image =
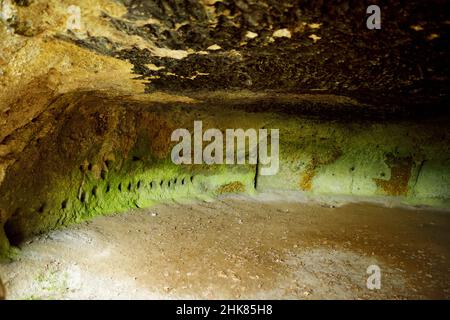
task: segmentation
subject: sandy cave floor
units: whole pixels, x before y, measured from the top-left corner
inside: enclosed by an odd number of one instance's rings
[[[173,203],[106,217],[98,217],[92,221],[54,231],[30,240],[22,245],[19,257],[13,262],[0,265],[0,275],[5,283],[9,299],[240,299],[320,299],[324,298],[361,299],[450,298],[450,214],[446,212],[389,208],[366,204],[351,204],[335,207],[279,200],[263,201],[253,198],[227,197],[210,202],[198,202],[187,204]],[[374,263],[381,268],[381,289],[372,291],[366,288],[366,268]]]

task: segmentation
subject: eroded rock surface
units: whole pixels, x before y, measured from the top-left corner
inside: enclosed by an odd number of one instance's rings
[[[318,194],[373,196],[389,196],[409,204],[448,207],[450,191],[450,149],[448,101],[448,40],[449,20],[444,1],[376,1],[382,9],[382,30],[368,30],[365,25],[368,2],[347,0],[336,3],[312,1],[194,0],[147,1],[113,0],[79,1],[74,7],[72,1],[40,0],[19,1],[1,0],[0,5],[0,222],[13,242],[32,234],[98,214],[121,210],[179,196],[187,197],[231,191],[286,189]],[[222,129],[238,126],[252,128],[272,127],[281,129],[281,164],[279,176],[254,180],[259,175],[251,165],[241,168],[204,167],[178,168],[169,163],[170,134],[175,128],[191,126],[194,120],[203,120],[206,125]],[[171,192],[140,189],[139,182],[149,188],[152,179],[175,185],[198,175],[202,177],[196,186]],[[0,230],[0,251],[6,251],[9,242]],[[112,187],[111,198],[103,198]]]

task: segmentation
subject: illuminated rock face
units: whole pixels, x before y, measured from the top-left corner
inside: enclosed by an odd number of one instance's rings
[[[177,128],[192,125],[191,121],[196,115],[188,111],[180,112],[181,107],[192,109],[193,105],[174,105],[136,102],[131,100],[112,99],[92,92],[77,102],[65,96],[56,101],[53,111],[64,113],[64,120],[56,120],[59,115],[50,112],[47,119],[38,119],[36,123],[43,120],[53,127],[46,137],[33,139],[28,147],[24,149],[20,158],[10,167],[1,187],[1,206],[8,214],[5,228],[10,238],[15,242],[37,231],[43,231],[75,221],[81,221],[97,214],[103,214],[148,206],[156,202],[175,199],[180,200],[196,197],[207,198],[220,193],[233,183],[239,183],[243,191],[252,189],[256,166],[179,166],[171,163],[171,132]],[[73,108],[64,108],[72,102]]]
[[[81,1],[75,8],[67,1],[3,1],[0,29],[0,221],[0,252],[6,252],[10,242],[17,243],[29,235],[97,215],[148,206],[159,201],[212,197],[222,193],[267,190],[296,190],[312,195],[353,196],[376,198],[387,196],[401,203],[450,208],[450,147],[448,103],[448,17],[441,1],[389,4],[389,10],[382,10],[382,29],[369,31],[366,27],[366,3],[345,1],[337,5],[314,1],[192,1]],[[202,120],[205,128],[280,129],[280,170],[276,176],[261,176],[258,165],[175,165],[170,161],[171,133],[178,128],[191,128],[195,120]]]
[[[62,96],[53,102],[47,111],[33,122],[34,132],[40,132],[43,126],[52,127],[44,137],[33,137],[15,162],[8,169],[0,189],[0,203],[5,221],[4,229],[11,242],[16,243],[37,232],[43,232],[59,226],[88,219],[96,215],[147,207],[157,202],[174,200],[207,199],[224,193],[291,190],[306,192],[315,195],[335,195],[376,197],[392,196],[399,203],[445,207],[450,205],[450,170],[448,159],[450,152],[450,135],[444,131],[446,122],[433,120],[419,125],[410,121],[390,123],[374,120],[362,120],[348,123],[344,120],[326,120],[304,115],[282,115],[293,108],[302,109],[312,97],[298,95],[289,99],[303,101],[300,105],[284,105],[277,113],[254,110],[265,100],[245,97],[235,109],[224,99],[219,106],[197,100],[188,102],[160,102],[130,97],[110,96],[94,92]],[[171,133],[178,128],[192,129],[194,119],[202,121],[204,128],[217,128],[222,131],[231,127],[244,128],[280,128],[280,171],[274,176],[261,175],[261,167],[257,165],[175,165],[171,160]],[[337,97],[330,96],[326,108],[330,110],[351,107],[338,104]],[[271,98],[271,103],[279,104]]]

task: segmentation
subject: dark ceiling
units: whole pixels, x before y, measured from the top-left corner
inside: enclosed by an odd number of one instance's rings
[[[76,43],[101,53],[130,61],[133,65],[137,78],[147,80],[147,93],[159,90],[177,92],[229,90],[272,91],[287,93],[322,92],[351,96],[365,103],[392,109],[415,112],[419,110],[447,112],[449,80],[449,51],[448,38],[450,23],[445,1],[368,1],[346,0],[338,1],[238,0],[207,1],[193,0],[120,0],[128,7],[128,14],[122,18],[105,17],[121,32],[151,40],[159,47],[175,50],[191,50],[191,54],[182,59],[154,56],[146,49],[119,49],[112,39],[101,37],[91,37],[81,40],[73,38]],[[382,10],[382,30],[369,30],[366,26],[367,15],[366,10],[370,4],[378,4]],[[274,30],[289,29],[291,37],[273,37]],[[148,18],[156,19],[157,23],[150,23],[138,26],[132,22]],[[203,54],[213,44],[221,48]],[[251,39],[246,36],[249,31],[258,35]],[[159,68],[147,68],[150,63]]]

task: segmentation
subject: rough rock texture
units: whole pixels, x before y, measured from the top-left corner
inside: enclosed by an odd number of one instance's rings
[[[6,295],[5,292],[5,290],[2,282],[0,279],[0,300],[4,300]]]
[[[450,181],[448,89],[449,85],[448,46],[449,17],[443,1],[370,1],[382,7],[382,30],[369,30],[365,27],[367,2],[346,0],[333,3],[324,1],[182,0],[105,0],[79,1],[74,10],[72,1],[40,0],[18,1],[0,0],[0,224],[14,243],[29,235],[97,214],[125,210],[134,206],[146,206],[156,201],[229,192],[274,189],[291,189],[318,194],[373,196],[391,196],[410,204],[449,207]],[[280,128],[281,172],[275,177],[258,177],[255,167],[180,167],[168,162],[170,132],[175,128],[192,126],[193,120],[203,120],[208,126],[220,128]],[[154,179],[171,185],[152,193],[150,183]],[[0,227],[0,253],[7,250],[9,241]],[[200,177],[196,184],[189,181],[192,176]],[[77,21],[77,9],[81,14],[78,26]],[[105,199],[109,184],[112,191]]]
[[[2,208],[6,213],[5,229],[11,241],[18,243],[26,236],[75,221],[79,221],[103,213],[111,213],[137,207],[144,207],[161,200],[185,198],[191,196],[205,197],[227,191],[228,184],[239,181],[242,191],[252,189],[256,166],[179,166],[172,163],[170,157],[172,144],[170,140],[171,134],[176,128],[192,126],[198,112],[191,109],[193,104],[167,103],[155,103],[145,97],[143,102],[117,96],[112,98],[91,92],[82,95],[64,96],[54,102],[48,112],[33,123],[38,127],[42,122],[50,125],[52,129],[43,137],[36,137],[22,152],[20,158],[11,165],[0,188]],[[227,126],[216,119],[205,119],[204,125],[215,127]]]

